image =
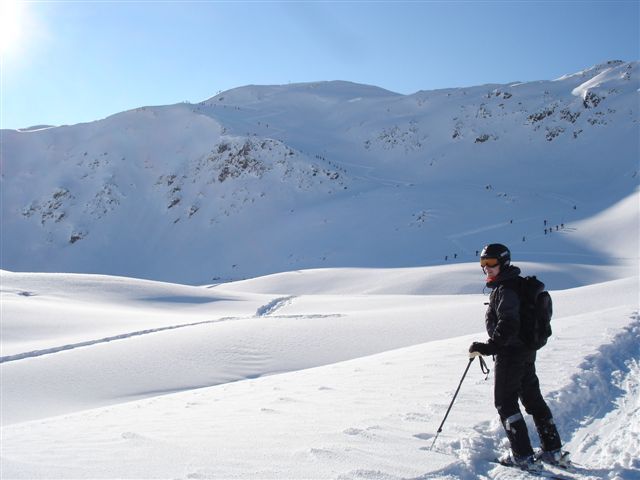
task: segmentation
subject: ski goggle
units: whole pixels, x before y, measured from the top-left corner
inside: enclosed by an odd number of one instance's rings
[[[499,265],[499,263],[498,259],[494,258],[482,258],[481,257],[480,262],[481,267],[495,267]]]

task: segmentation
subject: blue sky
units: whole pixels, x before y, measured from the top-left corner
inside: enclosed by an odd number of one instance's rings
[[[327,1],[323,2],[101,1],[31,1],[23,4],[19,33],[2,48],[1,97],[0,119],[3,128],[17,128],[41,124],[71,124],[94,120],[138,106],[201,101],[227,89],[250,84],[279,84],[338,79],[374,85],[407,95],[419,90],[556,78],[608,60],[638,60],[640,44],[640,1],[563,1],[369,2]]]

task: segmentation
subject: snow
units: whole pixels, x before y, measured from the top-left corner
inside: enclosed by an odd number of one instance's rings
[[[196,104],[141,107],[90,123],[33,131],[2,130],[0,266],[11,271],[95,273],[200,285],[301,270],[353,268],[381,269],[475,262],[475,250],[498,237],[513,247],[521,261],[538,261],[540,255],[554,255],[554,263],[587,264],[585,258],[598,258],[578,227],[585,221],[633,195],[640,182],[638,128],[638,62],[609,62],[557,80],[510,84],[494,84],[400,95],[377,87],[342,81],[284,85],[239,87]],[[553,288],[585,285],[586,273]],[[555,230],[545,236],[544,220]]]
[[[488,292],[474,251],[490,240],[509,244],[515,264],[544,281],[554,300],[553,336],[539,353],[536,367],[565,446],[580,467],[564,476],[581,479],[640,479],[640,192],[638,188],[637,121],[637,63],[610,62],[551,82],[487,86],[403,95],[347,82],[246,87],[223,93],[196,106],[145,107],[84,125],[25,132],[3,131],[7,152],[2,163],[2,261],[0,273],[0,478],[5,479],[213,479],[527,479],[535,477],[489,462],[507,444],[492,403],[492,373],[486,378],[474,360],[441,434],[433,440],[466,365],[468,344],[485,339],[484,316]],[[218,164],[217,152],[227,147],[256,170],[233,170],[239,163]],[[560,104],[581,115],[570,128],[560,116]],[[522,104],[500,114],[497,102]],[[545,138],[559,124],[569,131]],[[464,137],[459,143],[450,136],[455,126]],[[264,130],[263,135],[246,135],[249,126]],[[482,132],[491,135],[485,143],[473,143]],[[242,148],[255,149],[255,156],[242,157]],[[224,173],[229,180],[206,183]],[[534,447],[539,444],[528,418]],[[455,111],[462,123],[449,122]],[[424,108],[434,116],[416,116]],[[487,122],[477,118],[493,110]],[[175,134],[190,129],[193,136]]]
[[[353,479],[440,478],[529,478],[487,461],[506,444],[493,407],[491,383],[473,363],[451,413],[432,451],[429,447],[467,362],[467,347],[472,341],[483,339],[484,281],[477,263],[403,269],[327,269],[283,273],[251,280],[198,287],[100,275],[2,272],[2,478],[330,478]],[[570,478],[634,479],[640,474],[639,389],[640,330],[639,275],[600,282],[602,276],[626,272],[603,254],[601,265],[589,265],[591,284],[551,291],[554,301],[553,337],[539,354],[537,366],[542,386],[567,448],[581,467]],[[635,202],[624,202],[592,220],[620,229],[637,206]],[[618,246],[623,257],[638,265],[634,236],[625,236]],[[521,263],[525,272],[553,278],[553,264]]]
[[[363,294],[264,297],[262,307],[253,297],[234,299],[244,307],[245,317],[223,318],[241,311],[215,302],[207,303],[210,321],[194,325],[186,322],[199,316],[202,303],[188,304],[184,298],[220,298],[223,288],[188,287],[120,279],[122,291],[108,278],[3,273],[3,316],[12,323],[45,322],[43,306],[27,304],[41,296],[58,296],[71,284],[77,285],[80,297],[104,280],[104,297],[93,291],[96,314],[112,301],[156,319],[159,311],[146,305],[150,298],[171,308],[184,327],[143,333],[42,354],[2,361],[2,478],[498,478],[503,469],[485,461],[504,443],[492,404],[491,377],[487,381],[474,363],[433,451],[428,448],[467,361],[466,349],[471,341],[482,338],[483,296],[467,294],[450,296]],[[552,292],[556,307],[553,338],[539,355],[538,368],[544,390],[569,450],[583,467],[575,478],[638,478],[638,454],[638,277]],[[70,318],[84,300],[66,289]],[[24,304],[21,319],[12,314],[16,303]],[[127,323],[131,331],[141,326],[134,318]],[[17,295],[28,285],[33,297]],[[56,295],[52,285],[64,284]],[[160,315],[157,325],[167,323]]]

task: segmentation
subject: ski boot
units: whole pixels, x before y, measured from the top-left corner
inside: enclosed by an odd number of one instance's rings
[[[560,449],[550,451],[538,450],[534,455],[536,459],[542,462],[550,465],[559,467],[565,469],[570,469],[572,465],[569,452],[563,451]]]
[[[540,460],[535,457],[535,455],[523,456],[519,456],[515,454],[510,449],[497,459],[497,462],[505,466],[520,468],[521,470],[533,472],[540,472],[543,468]]]

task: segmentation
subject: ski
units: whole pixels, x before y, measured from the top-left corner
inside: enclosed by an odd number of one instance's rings
[[[560,473],[565,472],[571,475],[593,475],[593,472],[581,465],[572,462],[568,465],[558,465],[543,463],[544,467],[552,471],[557,471]]]
[[[517,470],[523,473],[529,474],[533,476],[554,480],[573,480],[573,477],[554,472],[545,468],[544,466],[538,470],[531,470],[523,469],[515,465],[502,462],[497,458],[496,458],[491,461],[501,466]]]

